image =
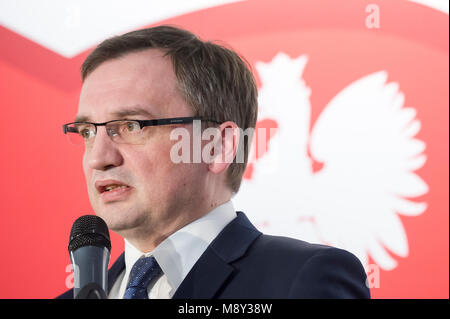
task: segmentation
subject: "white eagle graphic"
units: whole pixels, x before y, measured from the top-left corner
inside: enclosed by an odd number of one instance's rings
[[[273,119],[278,123],[278,130],[270,140],[265,155],[255,160],[255,137],[248,161],[254,162],[251,179],[244,179],[240,190],[233,198],[236,208],[245,212],[261,231],[269,234],[293,237],[311,242],[326,244],[352,251],[366,267],[369,257],[384,270],[392,270],[398,265],[391,253],[401,257],[408,257],[408,240],[399,215],[414,216],[422,214],[427,208],[427,204],[410,200],[428,192],[428,185],[414,172],[426,163],[425,143],[415,138],[421,127],[414,108],[404,106],[404,96],[396,82],[387,83],[387,71],[381,71],[370,74],[354,81],[333,98],[323,110],[310,132],[311,105],[309,99],[311,92],[301,77],[308,60],[306,54],[293,59],[283,53],[278,53],[270,63],[259,62],[255,64],[262,83],[259,93],[259,109],[258,120]],[[313,171],[311,157],[324,164],[318,172]]]

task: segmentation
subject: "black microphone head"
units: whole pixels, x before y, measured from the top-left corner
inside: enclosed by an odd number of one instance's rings
[[[69,243],[68,248],[69,252],[75,251],[77,249],[81,247],[88,246],[106,247],[110,252],[111,248],[111,244],[109,235],[109,231],[107,226],[103,219],[95,215],[85,215],[78,218],[74,223],[71,230]]]

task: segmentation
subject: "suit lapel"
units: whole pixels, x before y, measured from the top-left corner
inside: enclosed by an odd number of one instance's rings
[[[198,261],[183,281],[173,297],[173,299],[185,299],[189,298],[196,299],[207,299],[212,298],[216,292],[233,272],[233,267],[223,262],[223,260],[212,252],[205,252],[205,253]]]
[[[214,297],[230,275],[232,275],[235,270],[231,263],[244,255],[249,247],[261,234],[250,222],[243,212],[237,212],[238,216],[225,227],[208,247],[193,267],[174,294],[173,299],[184,299],[188,298],[197,299],[209,299]]]
[[[108,295],[114,283],[119,275],[125,268],[124,252],[117,259],[111,267],[108,272]]]
[[[233,220],[225,227],[208,247],[193,267],[174,294],[173,299],[210,299],[214,297],[225,282],[233,273],[235,270],[231,263],[244,255],[250,245],[262,234],[251,223],[243,212],[237,212],[237,217]],[[119,275],[125,268],[124,252],[122,253],[114,263],[108,272],[108,290],[110,290]]]

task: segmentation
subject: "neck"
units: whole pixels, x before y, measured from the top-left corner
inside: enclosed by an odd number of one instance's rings
[[[139,229],[128,230],[119,234],[120,235],[128,240],[128,242],[141,251],[141,252],[146,253],[153,251],[160,243],[182,228],[196,220],[204,216],[219,206],[230,200],[230,197],[218,200],[203,201],[199,200],[203,204],[201,206],[194,209],[190,209],[189,211],[185,210],[175,213],[168,214],[173,217],[147,223],[143,223],[138,227]]]

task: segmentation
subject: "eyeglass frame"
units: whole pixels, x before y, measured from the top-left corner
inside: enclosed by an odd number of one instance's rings
[[[95,129],[95,137],[97,134],[97,126],[105,126],[109,123],[114,122],[138,122],[141,130],[145,127],[154,126],[170,125],[179,124],[189,124],[196,120],[211,122],[218,124],[222,124],[223,123],[215,120],[206,120],[201,117],[177,117],[175,118],[170,118],[158,119],[146,120],[124,119],[113,120],[105,122],[100,123],[88,122],[73,122],[67,123],[62,126],[64,135],[68,133],[68,132],[75,133],[79,134],[79,132],[71,129],[68,125],[77,124],[89,124],[94,125]],[[108,137],[112,138],[108,133],[107,131]]]

